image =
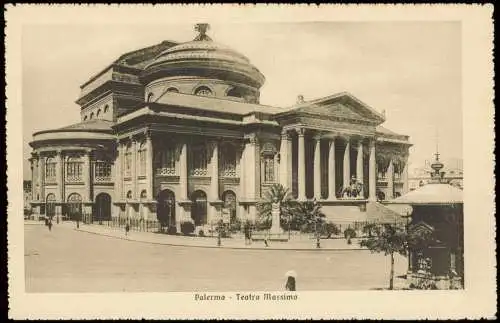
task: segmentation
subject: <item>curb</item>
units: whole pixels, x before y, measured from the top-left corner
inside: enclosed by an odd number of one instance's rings
[[[126,241],[143,243],[148,244],[160,245],[180,247],[200,248],[219,249],[246,250],[269,251],[269,250],[276,251],[311,251],[315,252],[328,251],[370,251],[362,248],[298,248],[286,248],[258,247],[251,247],[247,248],[243,247],[221,246],[213,246],[191,245],[168,243],[162,242],[146,241],[133,239],[129,239],[122,237],[105,233],[101,233],[90,231],[74,228],[75,231],[77,231],[91,234],[109,237]]]

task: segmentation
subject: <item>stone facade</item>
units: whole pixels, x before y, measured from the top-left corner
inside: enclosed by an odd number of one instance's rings
[[[301,96],[293,107],[273,107],[259,104],[260,90],[265,78],[243,55],[203,37],[199,40],[178,45],[166,42],[124,55],[81,87],[81,94],[77,101],[81,108],[81,122],[67,127],[35,133],[32,143],[32,205],[36,214],[68,218],[87,218],[96,221],[118,218],[157,219],[167,216],[170,223],[180,229],[181,222],[190,221],[197,226],[209,225],[228,212],[234,217],[253,220],[257,217],[256,204],[270,186],[279,183],[290,189],[294,197],[300,200],[315,198],[321,202],[327,215],[349,208],[362,209],[369,202],[404,194],[408,189],[407,164],[409,144],[407,136],[394,133],[382,127],[385,117],[347,92],[305,102]]]

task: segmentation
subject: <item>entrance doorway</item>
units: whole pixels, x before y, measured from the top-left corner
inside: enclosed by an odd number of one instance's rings
[[[157,198],[157,217],[159,222],[161,223],[162,227],[165,226],[169,227],[175,224],[175,194],[171,190],[165,189],[167,190],[160,191]]]
[[[54,194],[51,193],[47,195],[46,200],[46,217],[49,219],[53,219],[53,218],[55,215],[55,210],[56,206],[55,203],[56,199]]]
[[[99,224],[102,224],[102,221],[107,221],[111,220],[111,198],[109,194],[105,193],[101,193],[96,197],[93,212],[93,222],[98,220]]]
[[[233,223],[237,221],[237,217],[236,212],[237,208],[236,205],[236,195],[233,191],[230,190],[226,191],[222,194],[223,208],[223,213],[225,213],[229,214],[230,222],[231,223]]]
[[[207,196],[205,192],[200,190],[196,190],[198,191],[193,192],[191,199],[193,203],[191,212],[191,216],[194,221],[196,226],[207,224]]]
[[[74,194],[69,195],[67,202],[68,202],[67,207],[67,211],[70,219],[72,220],[79,221],[81,220],[82,208],[82,200],[81,196],[77,193],[72,193]]]

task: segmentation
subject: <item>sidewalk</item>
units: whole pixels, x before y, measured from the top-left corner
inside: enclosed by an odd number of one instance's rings
[[[367,250],[360,247],[357,239],[353,239],[351,245],[347,244],[346,239],[322,239],[320,242],[321,248],[316,248],[316,239],[293,239],[288,242],[280,242],[272,241],[268,242],[268,247],[265,246],[263,241],[252,242],[250,245],[245,245],[245,239],[238,237],[221,239],[221,246],[217,246],[217,237],[211,237],[177,236],[158,233],[131,231],[126,238],[124,228],[120,228],[95,225],[81,224],[79,229],[73,224],[74,230],[116,238],[126,240],[146,243],[176,246],[212,248],[239,249],[268,250],[285,250],[308,251],[325,251],[338,250],[336,251],[348,250],[352,251],[357,250]]]

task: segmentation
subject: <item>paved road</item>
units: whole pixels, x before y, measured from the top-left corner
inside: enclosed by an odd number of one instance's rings
[[[284,273],[292,268],[298,273],[297,284],[298,290],[364,290],[386,287],[388,283],[389,265],[389,258],[379,254],[372,254],[367,251],[336,251],[328,252],[277,250],[242,250],[198,248],[157,245],[116,239],[73,230],[72,226],[54,225],[52,232],[42,225],[25,225],[25,244],[26,292],[122,292],[217,291],[264,291],[283,290],[285,281]],[[396,273],[404,273],[407,261],[403,258],[396,258]]]

